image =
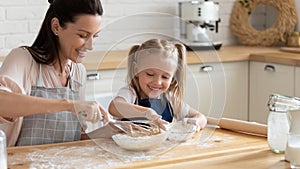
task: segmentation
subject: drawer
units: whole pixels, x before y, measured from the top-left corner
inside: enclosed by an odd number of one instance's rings
[[[86,93],[87,96],[100,94],[105,93],[114,93],[120,89],[122,87],[126,85],[126,81],[127,70],[125,69],[118,69],[114,70],[110,70],[92,71],[88,71],[87,74]]]

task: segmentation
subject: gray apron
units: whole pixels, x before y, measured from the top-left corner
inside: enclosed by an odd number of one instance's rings
[[[81,136],[81,125],[78,117],[67,111],[62,111],[64,112],[60,112],[49,114],[41,114],[26,116],[23,119],[21,131],[18,138],[17,145],[18,146],[46,144],[79,140]],[[37,86],[32,86],[30,95],[33,96],[47,98],[60,99],[79,100],[79,96],[78,91],[75,91],[74,83],[78,83],[72,78],[70,74],[70,70],[68,70],[69,75],[68,80],[68,87],[54,88],[45,88],[43,84],[42,73],[41,64],[39,74]]]

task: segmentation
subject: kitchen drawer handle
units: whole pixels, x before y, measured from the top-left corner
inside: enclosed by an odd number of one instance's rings
[[[213,71],[213,66],[202,66],[201,69],[201,71],[205,72],[209,72]]]
[[[100,79],[100,75],[97,71],[96,73],[88,73],[87,76],[87,80],[99,80]]]
[[[266,65],[264,68],[265,71],[270,72],[275,72],[275,66],[271,65]]]

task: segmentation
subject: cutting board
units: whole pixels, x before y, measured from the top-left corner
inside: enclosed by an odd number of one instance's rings
[[[296,53],[300,53],[300,47],[281,47],[280,50],[282,51]]]

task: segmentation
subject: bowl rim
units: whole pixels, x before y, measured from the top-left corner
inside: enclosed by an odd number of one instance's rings
[[[126,134],[122,133],[118,133],[112,136],[113,141],[120,147],[124,149],[138,151],[143,151],[158,147],[159,146],[165,141],[168,139],[169,133],[165,131],[158,134],[152,136],[148,136],[142,137],[144,136],[138,137],[132,137]],[[144,148],[138,147],[137,149],[134,145],[136,144],[131,144],[125,147],[124,144],[119,144],[122,143],[117,141],[123,141],[124,139],[124,137],[123,136],[130,139],[129,142],[135,141],[133,142],[139,142],[147,140],[147,142]],[[158,138],[161,137],[161,138],[155,141],[150,142],[150,143],[154,143],[149,145],[149,139],[150,140],[158,137]],[[147,138],[145,139],[133,139],[135,138]],[[118,136],[122,136],[123,138],[117,138]],[[156,142],[159,141],[159,143]],[[115,140],[116,139],[118,140]]]

